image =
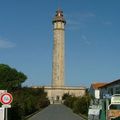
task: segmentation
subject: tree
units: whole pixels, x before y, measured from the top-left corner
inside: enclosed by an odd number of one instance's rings
[[[73,111],[76,113],[80,113],[86,115],[87,115],[88,111],[89,104],[89,100],[88,96],[82,96],[84,97],[80,97],[75,101],[74,102],[73,107]]]
[[[27,77],[24,73],[20,72],[18,72],[15,68],[11,68],[11,67],[5,64],[0,64],[0,89],[7,89],[9,91],[13,90],[15,88],[21,87],[21,85],[27,78]]]
[[[68,94],[64,94],[63,96],[64,100],[64,104],[72,109],[75,113],[79,114],[79,113],[83,114],[87,116],[89,104],[90,104],[91,97],[87,92],[84,96],[80,97],[78,97],[72,96]]]
[[[77,100],[78,98],[69,94],[64,94],[63,96],[64,104],[74,110],[74,104]]]
[[[9,118],[8,120],[20,120],[24,119],[27,116],[35,112],[44,108],[49,105],[49,100],[47,98],[47,94],[45,93],[43,88],[31,88],[26,87],[18,89],[13,92],[13,96],[14,100],[12,104],[12,108],[8,110]]]
[[[64,100],[69,97],[73,97],[68,93],[66,93],[62,96],[62,100]]]
[[[12,105],[11,109],[8,109],[8,113],[9,117],[8,120],[23,120],[25,116],[26,116],[49,105],[49,100],[47,99],[47,95],[44,91],[44,88],[37,88],[39,89],[25,87],[21,87],[21,85],[27,78],[27,76],[23,73],[18,71],[14,68],[12,68],[9,66],[5,64],[0,64],[0,89],[5,89],[9,91],[13,96],[14,99],[12,103],[10,104]]]

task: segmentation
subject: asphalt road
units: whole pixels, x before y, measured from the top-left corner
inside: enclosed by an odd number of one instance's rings
[[[52,104],[54,105],[50,105],[46,108],[41,111],[30,118],[27,120],[85,120],[76,114],[72,112],[72,110],[65,106],[60,104]]]

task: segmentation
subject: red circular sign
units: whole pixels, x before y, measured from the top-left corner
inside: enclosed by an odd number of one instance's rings
[[[6,105],[11,103],[13,99],[12,95],[9,93],[5,93],[3,94],[2,94],[1,98],[1,102],[2,104],[6,104]]]

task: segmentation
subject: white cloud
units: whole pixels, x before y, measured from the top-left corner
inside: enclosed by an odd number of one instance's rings
[[[0,39],[0,48],[12,48],[16,46],[16,44],[7,40],[3,39]]]
[[[72,13],[68,15],[68,18],[66,18],[68,26],[68,29],[72,30],[76,30],[86,27],[86,24],[89,24],[91,20],[93,20],[96,15],[94,13],[90,12],[74,12],[76,13]]]
[[[82,35],[81,37],[81,41],[85,44],[88,45],[92,44],[90,42],[85,35]]]
[[[78,14],[80,16],[78,17],[85,18],[89,18],[97,16],[94,14],[95,13],[89,12],[84,13],[86,12]]]
[[[81,19],[95,17],[96,15],[92,12],[73,12],[75,13],[71,13],[67,14],[67,16],[76,18],[80,18]]]
[[[103,24],[106,25],[112,25],[112,22],[108,21],[103,21]]]
[[[84,40],[87,40],[87,37],[84,35],[83,35],[80,37]]]
[[[67,20],[67,23],[71,25],[79,25],[80,23],[74,20]]]
[[[80,22],[73,20],[67,20],[67,25],[68,23],[67,29],[72,30],[76,30],[80,29],[80,25],[81,27]]]

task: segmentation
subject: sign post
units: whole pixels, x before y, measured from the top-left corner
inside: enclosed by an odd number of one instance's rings
[[[5,119],[8,120],[7,115],[7,108],[11,107],[11,105],[10,105],[13,100],[13,98],[11,94],[9,93],[3,93],[0,98],[0,100],[3,105],[2,106],[4,110],[5,108]]]

